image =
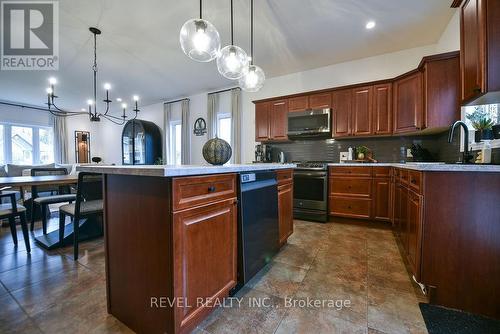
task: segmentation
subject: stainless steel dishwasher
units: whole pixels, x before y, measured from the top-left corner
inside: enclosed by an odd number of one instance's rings
[[[232,294],[238,290],[245,284],[260,270],[264,267],[279,250],[278,211],[278,194],[276,174],[275,171],[260,171],[262,172],[244,173],[239,175],[238,200],[238,285],[232,290]]]

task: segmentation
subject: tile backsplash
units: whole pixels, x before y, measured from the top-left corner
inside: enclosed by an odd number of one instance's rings
[[[456,135],[452,143],[448,143],[448,133],[447,131],[440,134],[423,136],[381,137],[383,138],[362,138],[335,140],[330,139],[318,140],[305,140],[282,143],[271,144],[275,161],[279,152],[283,150],[287,162],[296,161],[324,161],[339,162],[340,152],[345,152],[350,147],[366,146],[373,151],[373,158],[381,162],[391,162],[412,161],[412,158],[406,158],[406,149],[411,148],[412,144],[419,144],[431,153],[434,161],[451,162],[457,162],[461,157],[459,139]],[[500,163],[500,150],[496,148],[493,152],[493,162]]]

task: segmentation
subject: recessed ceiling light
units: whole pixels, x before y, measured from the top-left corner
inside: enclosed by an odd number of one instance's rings
[[[373,29],[376,25],[375,21],[369,21],[368,23],[367,21],[366,28],[367,29]]]

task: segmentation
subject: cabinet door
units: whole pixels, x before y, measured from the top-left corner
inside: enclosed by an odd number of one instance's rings
[[[486,4],[486,0],[466,0],[461,9],[461,57],[462,79],[462,100],[469,100],[485,92],[486,89],[485,84],[484,70],[485,56],[484,46],[486,42],[485,37],[483,10],[480,6]]]
[[[394,203],[393,218],[393,222],[394,228],[398,236],[401,237],[401,203],[402,191],[402,187],[399,181],[395,181],[394,186]]]
[[[415,73],[396,80],[394,84],[394,132],[397,133],[412,132],[420,130],[422,126],[423,108],[423,98],[422,73],[419,71]]]
[[[237,218],[236,199],[231,199],[210,205],[191,209],[174,213],[173,218],[174,266],[174,297],[185,302],[185,307],[175,307],[176,326],[180,331],[193,328],[193,324],[199,323],[211,309],[207,306],[199,305],[196,298],[222,298],[227,296],[230,289],[236,285],[237,281]]]
[[[314,94],[309,96],[309,107],[312,109],[320,109],[331,108],[331,102],[332,96],[331,98],[331,93],[320,93],[318,94]]]
[[[309,97],[307,96],[298,96],[300,97],[289,98],[288,101],[288,111],[290,112],[299,111],[303,111],[309,108]]]
[[[391,217],[391,201],[390,197],[391,189],[391,185],[390,178],[378,178],[373,181],[374,182],[373,191],[374,191],[373,198],[373,202],[374,206],[373,211],[373,215],[374,219],[379,220],[386,221],[390,221]]]
[[[372,116],[372,108],[373,104],[372,100],[373,96],[373,86],[369,86],[365,87],[353,89],[353,99],[352,112],[353,126],[352,131],[355,136],[371,135],[373,132],[372,123],[373,125]]]
[[[335,91],[332,94],[333,123],[333,137],[341,137],[350,136],[352,132],[351,129],[351,118],[352,96],[352,92],[351,89]]]
[[[288,116],[288,106],[286,100],[281,100],[272,102],[271,106],[270,115],[270,140],[288,140],[287,134],[288,122],[287,114]]]
[[[417,280],[419,280],[420,266],[421,240],[422,216],[422,197],[410,190],[408,193],[408,250],[407,248],[409,262],[415,276]]]
[[[400,191],[399,215],[400,237],[406,256],[408,252],[408,190],[401,184]]]
[[[279,219],[279,239],[280,245],[284,245],[289,237],[293,232],[293,184],[289,183],[278,187],[278,197]]]
[[[373,126],[374,134],[381,135],[388,135],[392,134],[392,84],[388,83],[374,86],[373,93],[373,116],[374,124]]]
[[[269,135],[270,117],[269,119],[270,113],[270,102],[259,102],[261,103],[256,103],[255,108],[255,137],[257,142],[265,141],[269,139],[270,133]]]

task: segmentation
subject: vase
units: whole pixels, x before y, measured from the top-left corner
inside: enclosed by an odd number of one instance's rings
[[[496,124],[498,125],[494,125],[492,128],[494,139],[500,139],[500,124]]]
[[[211,139],[204,144],[202,151],[203,156],[205,160],[209,163],[213,165],[222,165],[228,162],[232,155],[232,150],[230,145],[224,140],[216,137],[216,138]]]
[[[493,130],[491,129],[484,129],[482,130],[476,130],[475,133],[475,142],[481,142],[481,140],[491,140],[494,138],[493,135]]]

